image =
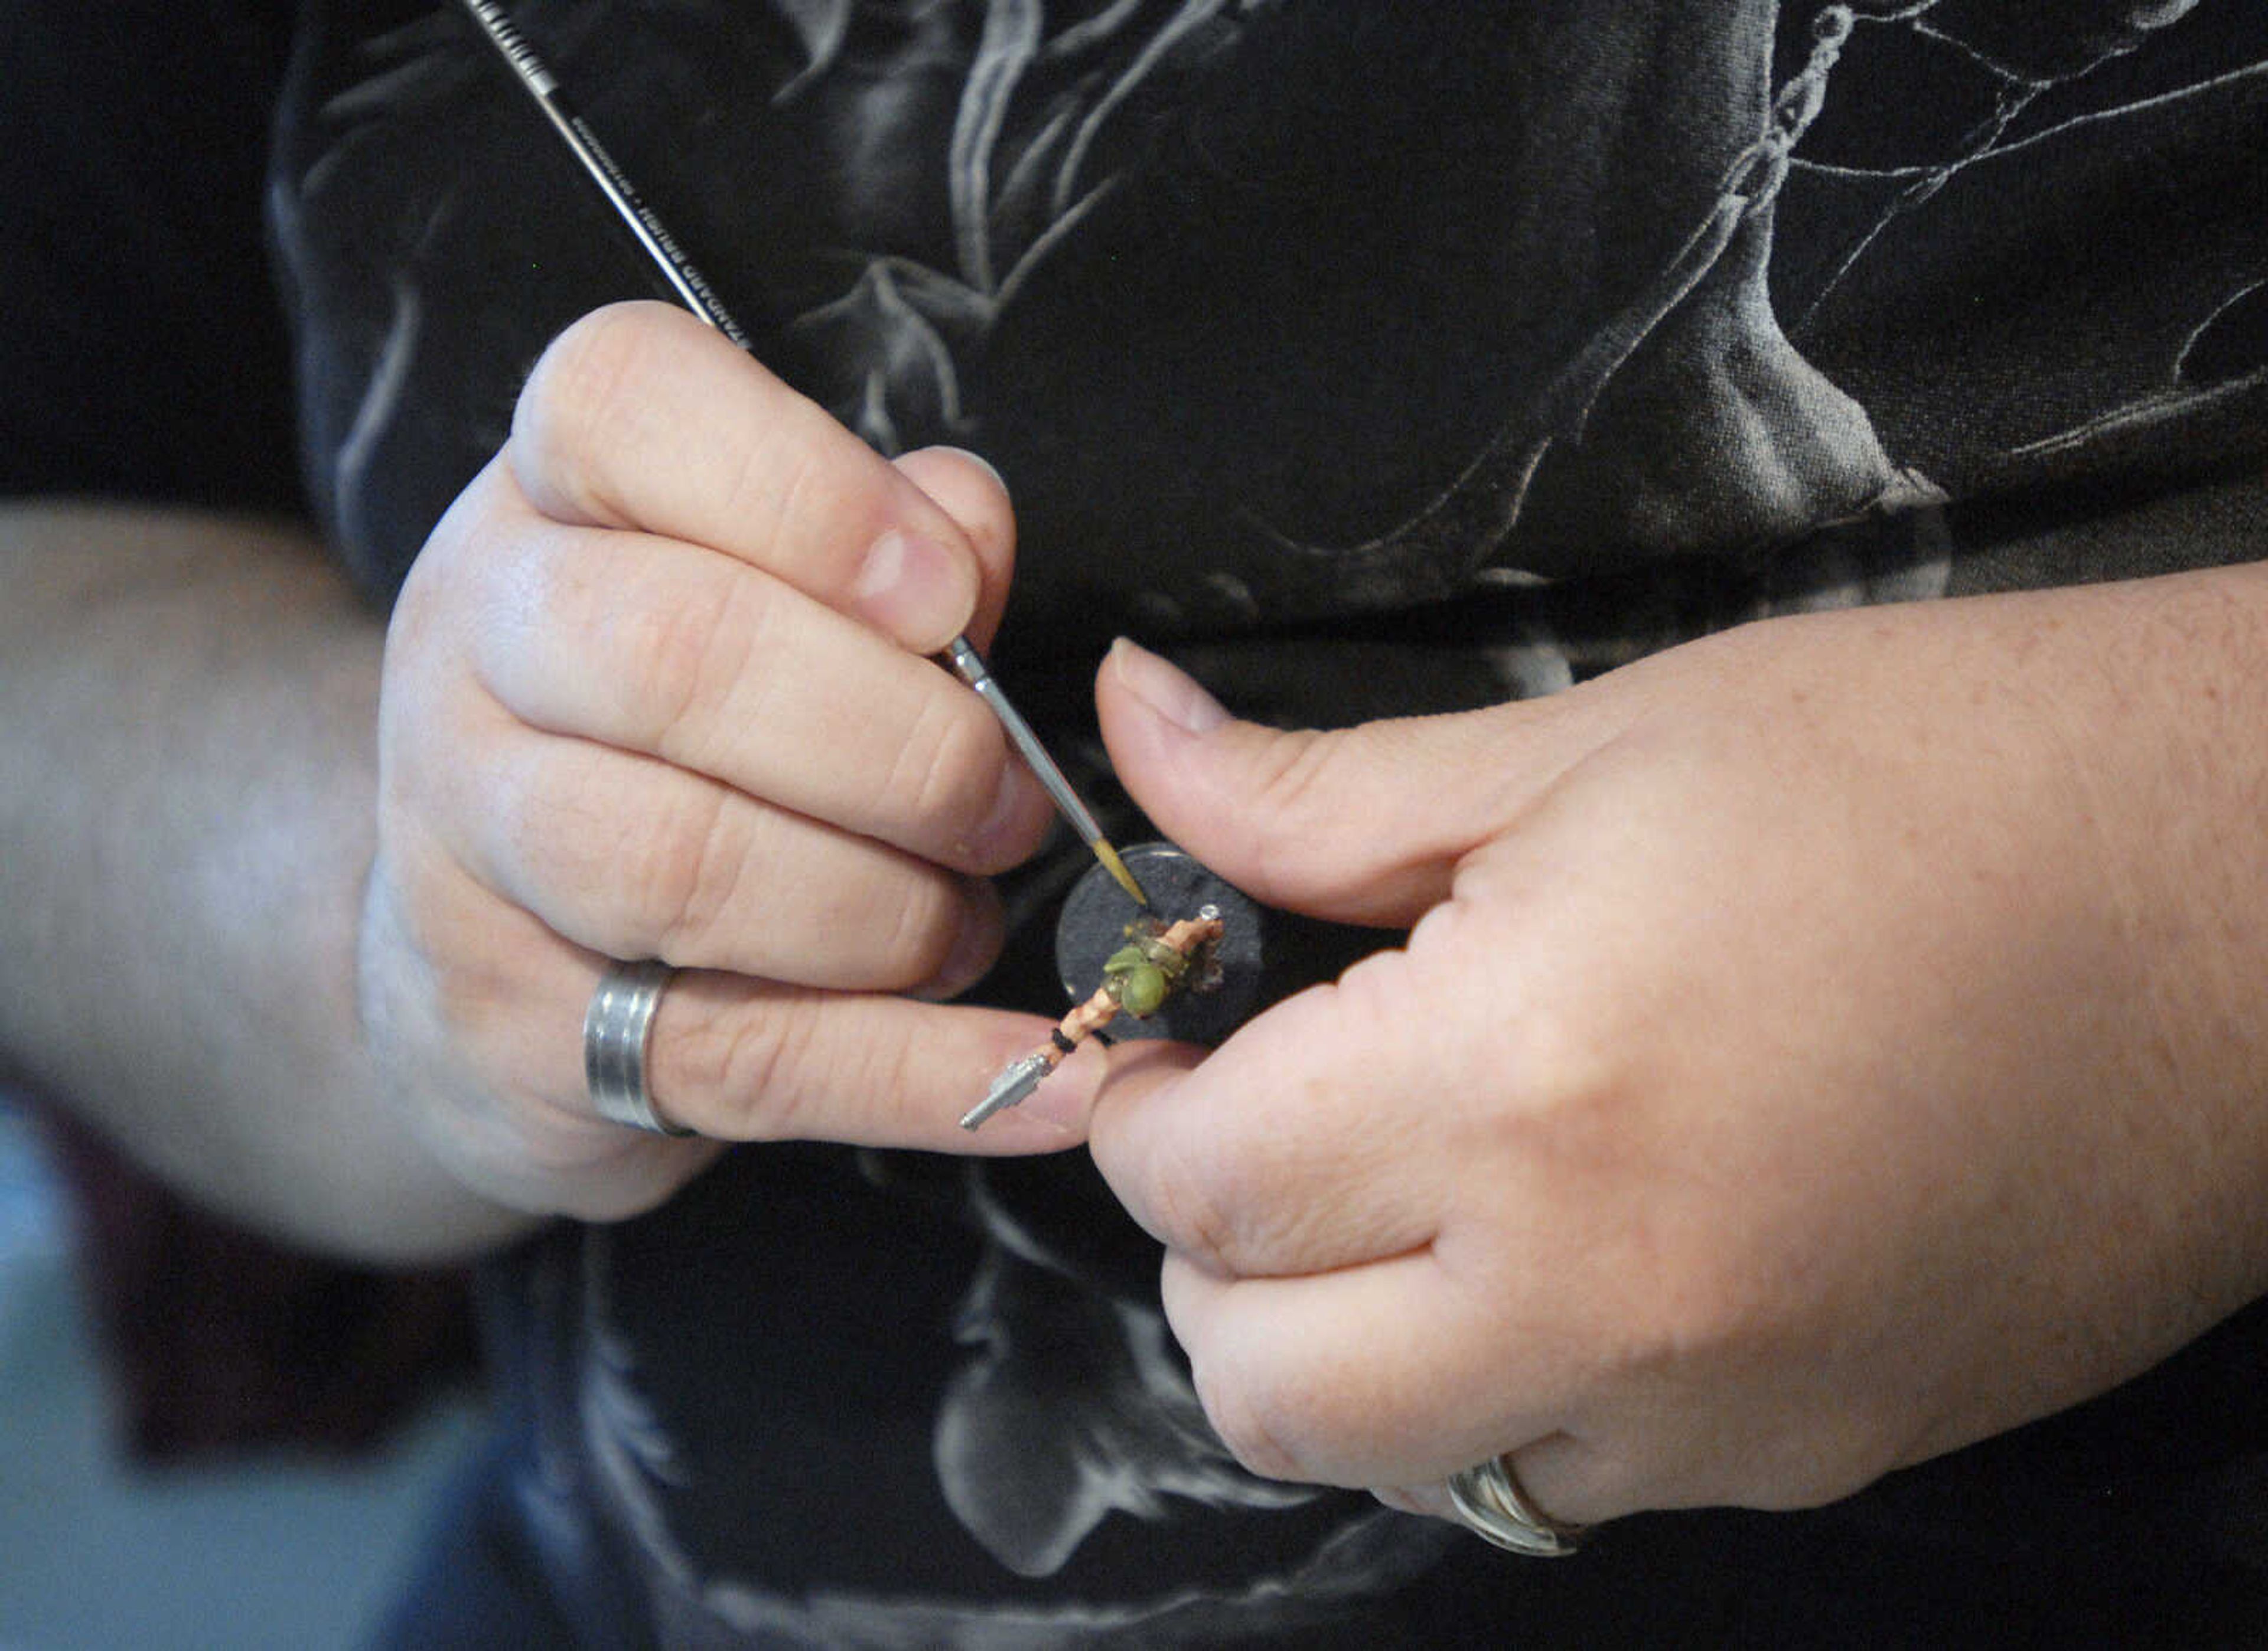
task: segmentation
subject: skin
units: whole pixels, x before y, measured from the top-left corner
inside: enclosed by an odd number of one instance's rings
[[[982,877],[1028,855],[1048,826],[1048,803],[977,700],[924,655],[961,629],[988,638],[1011,577],[1013,525],[998,478],[967,455],[931,451],[889,465],[709,330],[663,305],[602,310],[560,338],[530,378],[509,443],[438,526],[384,629],[298,532],[181,513],[25,504],[0,517],[10,597],[0,617],[0,1046],[29,1081],[77,1107],[194,1195],[306,1244],[387,1260],[470,1254],[558,1214],[608,1220],[653,1207],[711,1159],[720,1140],[824,1139],[999,1154],[1072,1146],[1099,1061],[1058,1075],[1049,1095],[973,1138],[955,1120],[1000,1065],[1047,1036],[1044,1019],[929,1003],[982,972],[998,945],[998,915]],[[650,1068],[661,1110],[712,1141],[651,1138],[595,1118],[579,1070],[580,1021],[605,957],[656,954],[685,967],[656,1016]]]
[[[637,304],[594,312],[549,349],[522,395],[510,443],[436,528],[400,597],[388,637],[379,729],[378,845],[361,930],[362,1014],[408,1127],[468,1185],[509,1207],[605,1221],[652,1207],[709,1160],[718,1141],[799,1138],[968,1151],[957,1115],[1005,1062],[1047,1035],[1039,1018],[932,1004],[983,973],[999,946],[999,917],[983,877],[1028,856],[1049,828],[1049,802],[980,701],[925,656],[961,631],[988,639],[1011,576],[1012,523],[998,480],[965,454],[919,453],[894,466],[703,326],[668,307]],[[591,1114],[579,1062],[581,1018],[605,958],[654,956],[689,971],[662,998],[648,1064],[663,1114],[709,1140],[677,1141],[629,1133]],[[1079,1080],[988,1151],[1062,1148],[1085,1097]]]
[[[238,1217],[312,1244],[392,1260],[461,1252],[507,1237],[527,1220],[475,1197],[397,1127],[357,1035],[353,964],[360,892],[372,848],[379,631],[304,535],[269,525],[162,511],[40,503],[0,510],[0,1048],[18,1075],[101,1126],[168,1180]]]
[[[13,1060],[202,1197],[307,1242],[388,1258],[474,1252],[559,1212],[605,1220],[657,1204],[729,1140],[832,1139],[998,1154],[1090,1143],[1118,1196],[1167,1246],[1165,1298],[1215,1426],[1256,1471],[1357,1486],[1437,1513],[1445,1474],[1504,1450],[1541,1507],[1568,1521],[1696,1502],[1803,1504],[2097,1391],[2176,1346],[2268,1285],[2268,1110],[2259,1099],[2267,889],[2253,823],[2268,787],[2268,597],[2257,570],[1760,624],[1653,658],[1547,702],[1320,735],[1237,723],[1163,663],[1124,647],[1102,669],[1099,706],[1119,774],[1168,834],[1264,900],[1413,933],[1340,980],[1269,1011],[1211,1057],[1152,1046],[1081,1055],[1027,1104],[972,1137],[956,1118],[1045,1021],[928,1002],[978,972],[998,942],[981,878],[1033,849],[1047,808],[974,699],[923,656],[960,628],[985,639],[1010,579],[1011,510],[990,473],[951,452],[885,463],[721,340],[668,309],[603,311],[562,338],[530,379],[510,442],[438,529],[383,636],[302,537],[179,514],[23,508],[0,519],[11,593],[0,621],[0,1034]],[[711,1141],[645,1137],[591,1115],[575,1052],[601,958],[655,952],[686,967],[656,1020],[657,1101]]]
[[[1099,700],[1116,770],[1169,836],[1264,901],[1359,922],[1415,926],[1407,943],[1262,1016],[1201,1065],[1124,1074],[1093,1118],[1093,1154],[1126,1207],[1166,1244],[1164,1299],[1210,1417],[1240,1459],[1265,1476],[1378,1488],[1394,1504],[1446,1515],[1440,1479],[1502,1451],[1539,1507],[1566,1522],[1696,1504],[1802,1506],[2108,1389],[2267,1290],[2268,1060],[2257,984],[2268,958],[2258,804],[2268,774],[2264,576],[2250,567],[2159,581],[1771,621],[1667,653],[1547,701],[1322,735],[1239,723],[1168,664],[1123,643],[1102,670]]]

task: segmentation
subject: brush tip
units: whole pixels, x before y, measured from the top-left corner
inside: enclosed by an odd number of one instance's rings
[[[1099,861],[1116,881],[1145,910],[1150,907],[1151,901],[1116,849],[1107,841],[1097,840],[1093,848]]]

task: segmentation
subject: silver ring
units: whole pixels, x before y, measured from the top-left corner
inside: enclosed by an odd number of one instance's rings
[[[1469,1530],[1499,1548],[1533,1557],[1564,1557],[1576,1552],[1587,1531],[1586,1527],[1555,1521],[1536,1508],[1515,1479],[1507,1458],[1499,1455],[1454,1474],[1447,1482],[1448,1493],[1461,1519]]]
[[[667,1136],[688,1136],[693,1131],[669,1122],[658,1113],[648,1088],[646,1067],[653,1020],[663,990],[674,971],[659,960],[612,961],[600,979],[586,1011],[583,1038],[584,1061],[589,1097],[599,1115],[618,1124]]]

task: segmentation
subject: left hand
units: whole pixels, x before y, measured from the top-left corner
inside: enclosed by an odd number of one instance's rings
[[[2264,598],[2258,575],[2235,570],[2139,584],[1769,621],[1674,650],[1549,701],[1325,735],[1239,723],[1163,661],[1123,646],[1103,670],[1099,704],[1118,774],[1168,836],[1265,902],[1351,922],[1411,927],[1407,943],[1266,1012],[1192,1070],[1155,1059],[1108,1084],[1091,1121],[1094,1156],[1128,1209],[1166,1245],[1164,1300],[1211,1421],[1241,1460],[1265,1477],[1373,1488],[1395,1505],[1446,1514],[1445,1477],[1502,1451],[1540,1508],[1566,1523],[1690,1505],[1804,1506],[2108,1389],[2268,1288],[2268,887],[2263,850]]]

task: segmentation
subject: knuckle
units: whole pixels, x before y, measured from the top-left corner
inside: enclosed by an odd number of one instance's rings
[[[394,1082],[430,1075],[435,1062],[468,1066],[494,1078],[495,1048],[526,999],[524,953],[507,938],[512,927],[490,903],[472,899],[445,879],[389,858],[372,868],[356,942],[356,1006],[364,1050]]]
[[[621,445],[642,415],[644,400],[638,388],[651,357],[652,319],[637,306],[610,305],[582,317],[553,340],[529,376],[515,409],[512,437],[521,485],[539,504],[553,513],[602,519],[611,513],[592,481],[593,460]]]
[[[916,875],[904,884],[887,917],[887,937],[882,942],[880,967],[885,978],[877,983],[880,989],[904,990],[932,980],[948,961],[963,918],[964,904],[960,891],[941,876]]]
[[[657,820],[634,818],[621,857],[625,871],[621,890],[634,908],[629,924],[657,953],[679,962],[705,962],[725,915],[732,910],[747,872],[750,853],[748,836],[721,791],[698,787]]]
[[[1269,741],[1250,781],[1255,804],[1250,812],[1264,825],[1274,840],[1263,846],[1270,849],[1285,847],[1301,836],[1306,818],[1331,768],[1336,744],[1330,736],[1315,730],[1283,730]]]
[[[929,826],[954,837],[964,836],[982,821],[999,787],[1004,751],[997,727],[972,694],[932,693],[924,695],[919,712],[906,727],[876,803],[884,818]]]
[[[1303,1478],[1303,1460],[1295,1445],[1299,1431],[1283,1395],[1229,1374],[1216,1365],[1192,1361],[1192,1378],[1201,1407],[1219,1440],[1241,1465],[1260,1478],[1278,1481],[1296,1481]]]
[[[520,1082],[523,1076],[512,1058],[513,1041],[510,1034],[516,1013],[524,1009],[526,984],[493,958],[457,955],[435,960],[426,978],[431,997],[424,1012],[431,1032],[437,1035],[438,1046],[480,1075],[493,1091],[503,1092]]]
[[[556,824],[576,802],[558,796],[556,785],[527,772],[536,765],[519,764],[508,767],[501,762],[480,808],[489,824],[475,849],[481,862],[477,874],[499,891],[532,906],[541,906],[544,891],[556,883],[574,878],[581,869],[572,853],[575,842],[559,838]]]
[[[652,343],[652,319],[649,306],[617,303],[602,306],[578,318],[561,332],[545,349],[530,380],[530,389],[542,400],[556,394],[569,404],[603,405],[637,369]]]
[[[808,1075],[813,1069],[815,1020],[804,994],[782,989],[703,1018],[679,1033],[672,1063],[672,1078],[689,1097],[706,1097],[702,1104],[731,1118],[733,1135],[758,1141],[799,1139],[809,1105]]]
[[[1374,730],[1367,727],[1336,730],[1281,730],[1270,736],[1256,761],[1253,802],[1243,816],[1256,836],[1253,855],[1263,864],[1292,866],[1315,861],[1320,844],[1364,861],[1377,856],[1376,820],[1366,810],[1350,811],[1350,799],[1365,793],[1359,782],[1365,773]]]
[[[1754,1329],[1746,1287],[1729,1278],[1730,1269],[1687,1242],[1663,1242],[1658,1234],[1645,1247],[1660,1258],[1647,1283],[1632,1289],[1623,1316],[1622,1375],[1653,1386],[1688,1391],[1729,1361],[1738,1362]]]
[[[599,619],[616,633],[605,654],[622,660],[623,691],[637,708],[637,733],[654,752],[674,760],[700,767],[716,757],[693,737],[700,730],[717,738],[725,732],[713,711],[751,679],[749,664],[761,651],[771,623],[771,605],[763,600],[761,582],[743,577],[725,581],[724,589],[675,592],[666,599],[621,603]]]
[[[794,548],[816,531],[823,531],[839,520],[844,501],[828,447],[824,443],[795,438],[792,433],[745,445],[724,488],[724,507],[728,518],[750,524],[754,531],[749,542],[771,549],[766,564],[784,570],[794,564]]]
[[[1753,1440],[1754,1449],[1743,1454],[1736,1479],[1733,1493],[1719,1500],[1737,1500],[1768,1510],[1788,1511],[1824,1506],[1853,1495],[1900,1464],[1900,1455],[1885,1442],[1859,1433],[1849,1438],[1824,1439],[1808,1427],[1778,1429],[1771,1438]]]
[[[1542,1006],[1518,1017],[1516,1023],[1504,1029],[1508,1065],[1524,1116],[1561,1133],[1612,1126],[1621,1100],[1631,1091],[1624,1072],[1629,1038],[1592,1025],[1588,1016],[1560,1006]]]
[[[571,756],[541,761],[530,782],[497,788],[488,802],[505,878],[544,922],[593,947],[618,956],[662,956],[680,964],[701,964],[744,873],[749,837],[722,790],[694,783],[656,785],[632,801],[617,763],[585,764]]]
[[[1170,1250],[1209,1274],[1235,1276],[1242,1250],[1239,1225],[1230,1213],[1236,1207],[1226,1167],[1197,1155],[1192,1143],[1178,1140],[1160,1144],[1150,1192],[1149,1208],[1161,1238]]]
[[[1458,834],[1452,823],[1460,814],[1438,790],[1418,801],[1381,777],[1409,773],[1411,767],[1398,748],[1411,737],[1408,722],[1388,721],[1339,729],[1271,731],[1253,759],[1253,802],[1241,815],[1256,838],[1250,853],[1262,865],[1330,869],[1334,878],[1346,879],[1351,868],[1362,868],[1381,899],[1442,853]]]
[[[1647,1440],[1618,1439],[1609,1444],[1594,1443],[1584,1454],[1580,1484],[1582,1506],[1602,1509],[1607,1517],[1623,1512],[1712,1502],[1715,1499],[1705,1493],[1695,1495],[1701,1487],[1684,1479]],[[1565,1517],[1574,1518],[1572,1498],[1564,1493],[1553,1492],[1554,1500],[1543,1501],[1545,1508]]]

